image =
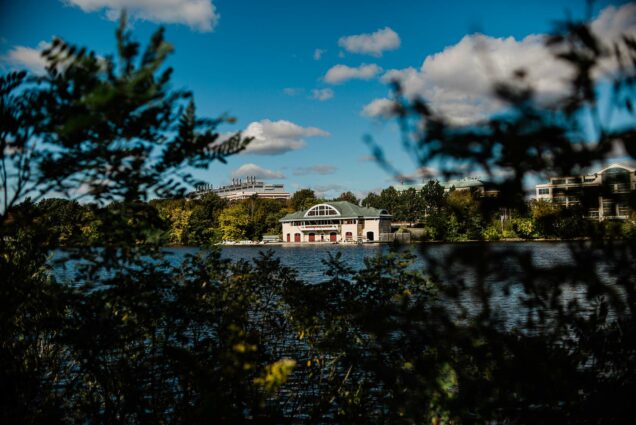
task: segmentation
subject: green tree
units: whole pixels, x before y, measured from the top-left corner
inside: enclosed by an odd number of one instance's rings
[[[293,194],[291,200],[291,204],[292,208],[296,211],[303,210],[309,208],[319,202],[318,201],[313,190],[309,189],[301,189]]]
[[[458,228],[458,233],[461,237],[469,239],[480,239],[483,228],[481,212],[479,203],[470,191],[465,191],[451,190],[446,197],[446,207],[451,218],[453,218]]]
[[[41,219],[52,232],[51,237],[59,242],[60,245],[72,244],[78,238],[81,233],[81,229],[85,209],[76,201],[71,201],[66,199],[54,198],[44,199],[38,203],[37,208],[41,214]],[[56,242],[51,241],[52,245]]]
[[[542,237],[557,236],[557,223],[561,214],[561,208],[556,204],[543,200],[538,200],[531,203],[530,212],[534,225],[538,232]]]
[[[221,212],[228,204],[227,200],[213,193],[209,193],[202,196],[200,199],[192,200],[192,213],[189,220],[188,235],[189,240],[194,244],[198,246],[206,246],[219,240],[221,236],[218,229],[219,225],[218,219]]]
[[[257,199],[248,201],[250,204],[250,220],[252,224],[250,234],[250,238],[254,240],[261,240],[264,234],[280,234],[281,230],[281,225],[278,221],[287,213],[284,208],[284,204],[281,200],[267,199]]]
[[[335,200],[336,201],[345,201],[358,205],[360,201],[352,192],[348,191],[340,194]]]
[[[36,201],[54,190],[69,197],[88,197],[98,202],[116,200],[128,201],[146,199],[150,194],[162,197],[185,193],[188,186],[197,181],[186,171],[186,167],[206,168],[214,160],[225,161],[225,156],[240,152],[249,141],[237,133],[219,145],[216,127],[232,119],[225,117],[210,119],[197,117],[191,92],[171,89],[172,69],[164,64],[173,49],[164,39],[164,29],[157,30],[143,52],[127,30],[127,21],[123,15],[116,33],[118,55],[102,57],[57,38],[42,54],[48,65],[46,75],[38,79],[24,73],[11,73],[0,78],[1,131],[0,184],[3,189],[0,222],[4,221],[12,206],[29,196]]]
[[[531,218],[523,217],[516,217],[512,219],[512,228],[516,235],[524,239],[529,239],[533,237],[535,233],[535,228],[533,220]]]
[[[391,187],[382,190],[379,195],[378,204],[378,208],[385,209],[391,214],[393,214],[396,220],[404,220],[405,218],[402,213],[401,209],[399,208],[400,202],[400,194],[393,186],[389,186]]]
[[[425,214],[429,215],[438,211],[444,204],[445,195],[444,192],[444,188],[440,185],[438,181],[431,181],[433,180],[427,182],[425,186],[421,190],[421,196],[423,200],[425,207]]]
[[[424,206],[423,199],[415,188],[409,188],[399,194],[399,200],[398,209],[400,212],[400,217],[409,222],[412,223],[418,222],[424,215]]]
[[[361,204],[365,207],[380,208],[380,200],[379,195],[373,192],[371,192],[362,200]]]
[[[236,202],[223,209],[219,216],[219,227],[223,240],[238,241],[247,239],[249,235],[251,220],[249,208],[245,203],[240,202]]]

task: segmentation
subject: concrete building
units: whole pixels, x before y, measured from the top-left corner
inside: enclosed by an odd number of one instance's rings
[[[365,242],[388,241],[391,234],[391,216],[387,211],[374,208],[361,207],[346,201],[335,201],[316,205],[307,210],[299,211],[287,215],[280,220],[282,226],[283,242],[294,243],[335,242]]]
[[[587,217],[601,221],[607,219],[626,219],[630,214],[629,199],[636,191],[636,169],[625,165],[615,163],[599,171],[588,175],[557,177],[551,177],[549,183],[536,185],[536,200],[547,200],[568,207],[582,204],[587,210]]]
[[[212,185],[206,185],[198,186],[195,192],[191,194],[191,197],[197,198],[207,193],[216,193],[220,198],[225,198],[231,201],[238,200],[247,199],[253,196],[266,199],[290,199],[291,195],[285,191],[283,184],[267,184],[262,181],[257,181],[255,177],[247,177],[244,179],[233,179],[230,185],[215,187]]]

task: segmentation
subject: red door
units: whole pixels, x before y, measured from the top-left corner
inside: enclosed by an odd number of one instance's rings
[[[298,243],[301,242],[301,237],[300,233],[295,233],[294,238],[294,242]]]
[[[336,242],[337,240],[337,233],[333,232],[331,233],[330,234],[330,241],[332,242]]]
[[[313,233],[309,233],[309,242],[315,242],[315,234]]]
[[[287,233],[286,238],[286,239],[289,244],[290,240],[290,235],[291,234]]]
[[[345,238],[349,241],[352,240],[352,232],[346,232]]]

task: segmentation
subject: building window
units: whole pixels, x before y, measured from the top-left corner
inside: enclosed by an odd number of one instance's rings
[[[607,184],[621,184],[629,183],[629,179],[630,179],[628,171],[621,168],[614,167],[607,170],[603,175],[603,182]]]
[[[320,204],[315,206],[308,210],[305,216],[335,216],[340,215],[338,211],[333,207],[329,205],[325,204]]]
[[[551,183],[556,185],[560,184],[564,184],[565,183],[565,179],[553,179],[551,182]]]
[[[345,237],[345,238],[347,241],[351,241],[352,239],[352,232],[346,232]]]
[[[542,189],[538,189],[538,194],[541,195],[549,195],[550,191],[548,188],[544,188]]]

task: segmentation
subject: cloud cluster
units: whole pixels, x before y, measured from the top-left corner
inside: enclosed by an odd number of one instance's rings
[[[377,57],[381,56],[384,51],[393,50],[397,49],[400,45],[401,41],[399,35],[389,27],[385,27],[374,32],[341,37],[338,42],[339,46],[352,53],[365,54],[371,55]]]
[[[314,51],[313,55],[313,59],[315,60],[319,60],[323,57],[321,56],[327,51],[324,49],[316,48]]]
[[[332,198],[339,195],[339,194],[348,190],[346,186],[339,184],[329,184],[316,186],[312,188],[318,198]]]
[[[544,46],[544,37],[539,35],[530,35],[519,41],[512,37],[497,38],[476,34],[463,37],[460,42],[426,58],[419,70],[412,67],[398,70],[390,70],[382,76],[382,81],[388,84],[395,81],[399,82],[405,96],[411,99],[419,97],[426,99],[434,109],[443,114],[457,124],[469,124],[485,117],[499,109],[502,105],[491,94],[494,83],[507,79],[520,69],[527,70],[526,79],[542,96],[553,96],[564,91],[570,71],[564,63],[553,60],[551,54]],[[391,100],[385,99],[377,99],[363,108],[363,114],[374,116],[386,116],[390,111]]]
[[[297,176],[302,176],[314,174],[321,175],[329,175],[335,173],[337,167],[330,165],[323,164],[325,165],[317,165],[306,167],[298,167],[293,170],[293,174]]]
[[[236,178],[240,178],[249,176],[253,176],[259,179],[267,180],[272,179],[284,179],[285,177],[282,173],[261,167],[253,163],[247,163],[242,165],[236,169],[231,172],[231,177]]]
[[[526,83],[534,88],[540,100],[553,100],[565,93],[572,70],[562,61],[557,61],[546,47],[544,35],[530,35],[520,40],[511,37],[497,38],[479,34],[464,36],[460,42],[426,58],[419,69],[412,68],[388,70],[382,77],[383,83],[400,82],[405,96],[411,99],[419,97],[426,99],[435,110],[447,116],[452,122],[460,125],[473,123],[501,109],[503,105],[492,95],[493,83],[508,79],[518,70],[524,70]],[[608,45],[622,34],[636,35],[636,4],[628,4],[619,8],[607,7],[592,23],[592,30]],[[376,99],[364,107],[363,114],[370,116],[386,116],[390,99]],[[604,68],[610,72],[616,66],[606,62]]]
[[[7,64],[12,68],[27,69],[36,74],[44,74],[47,63],[45,59],[41,56],[41,52],[50,46],[49,42],[41,41],[36,48],[21,46],[15,46],[4,55],[0,57],[0,61]]]
[[[312,98],[317,100],[324,101],[328,100],[334,97],[334,93],[332,89],[328,88],[323,88],[325,89],[316,89],[312,90]]]
[[[106,9],[106,17],[114,20],[118,18],[122,9],[126,9],[131,17],[154,22],[184,24],[195,30],[205,32],[212,31],[218,22],[219,16],[212,0],[63,0],[67,4],[78,7],[85,12],[94,12],[99,10]]]
[[[362,111],[362,115],[370,117],[375,117],[390,118],[394,116],[395,102],[389,99],[385,98],[379,98],[375,99],[364,107]]]
[[[292,96],[292,97],[300,94],[303,93],[304,89],[295,87],[287,87],[283,89],[283,93],[288,96]]]
[[[303,138],[312,137],[329,137],[329,133],[321,129],[313,127],[303,127],[285,120],[273,121],[267,119],[250,123],[243,133],[244,136],[255,138],[249,144],[244,152],[253,154],[270,155],[282,154],[289,151],[301,149],[307,145]]]
[[[346,65],[339,64],[330,68],[325,75],[323,79],[326,82],[332,84],[339,84],[352,79],[370,80],[383,70],[377,64],[363,64],[357,67],[350,67]]]

